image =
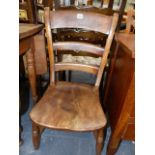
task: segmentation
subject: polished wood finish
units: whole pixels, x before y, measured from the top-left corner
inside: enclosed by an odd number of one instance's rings
[[[34,49],[35,51],[34,44],[34,37],[32,37],[42,30],[43,26],[44,25],[27,24],[22,24],[24,23],[20,24],[19,25],[19,51],[20,55],[26,53],[27,57],[27,65],[30,84],[30,85],[32,92],[33,99],[34,103],[36,102],[37,98],[36,85],[36,81],[35,77],[36,73],[35,67],[34,56]]]
[[[86,31],[85,29],[71,29],[67,31],[64,31],[62,28],[59,33],[59,30],[57,34],[58,36],[58,40],[61,41],[66,40],[79,41],[84,41],[88,43],[91,43],[99,45],[100,44],[103,48],[106,42],[107,36],[102,34],[103,33],[95,33],[89,30]],[[115,10],[111,7],[110,6],[107,8],[103,8],[103,6],[102,4],[100,8],[95,7],[91,5],[87,6],[77,6],[79,7],[73,6],[65,7],[61,7],[55,10],[63,10],[68,9],[73,10],[86,11],[94,13],[98,13],[106,15],[110,15],[110,16],[114,14],[115,12],[119,13],[119,20],[117,28],[117,31],[119,31],[122,19],[122,15],[123,16],[126,3],[126,0],[122,0],[121,3],[119,10]],[[113,6],[114,5],[114,1],[110,1],[109,4]],[[71,72],[70,70],[69,78],[70,80],[71,78]],[[108,69],[108,67],[106,67],[105,71]],[[91,24],[94,25],[95,23],[95,22]],[[104,73],[105,75],[106,73],[104,72]],[[82,58],[84,59],[83,56]],[[101,2],[103,2],[102,0]],[[94,60],[95,62],[95,59]]]
[[[116,38],[117,42],[121,44],[122,48],[125,48],[126,50],[126,51],[130,52],[132,58],[135,58],[135,34],[121,33],[120,33],[116,35]]]
[[[99,86],[101,79],[101,78],[106,62],[109,52],[113,37],[114,33],[115,24],[117,23],[117,14],[113,15],[116,17],[113,19],[109,16],[104,15],[90,12],[85,11],[73,10],[62,10],[58,11],[52,12],[49,14],[46,13],[47,19],[45,17],[45,20],[48,20],[51,18],[50,24],[48,25],[46,25],[46,31],[48,28],[49,37],[47,37],[49,52],[50,59],[52,60],[50,64],[53,69],[50,73],[51,75],[51,83],[55,82],[54,81],[54,73],[51,73],[54,71],[54,67],[53,50],[53,45],[51,44],[52,40],[52,38],[50,35],[51,32],[50,27],[53,28],[63,28],[62,24],[66,28],[76,28],[74,27],[81,28],[85,28],[91,30],[98,31],[96,32],[101,32],[105,34],[109,33],[110,35],[108,36],[107,43],[105,47],[104,54],[103,52],[104,60],[102,57],[101,65],[99,69],[97,79],[95,85],[95,86]],[[93,26],[94,20],[96,23],[96,27]],[[67,20],[70,19],[67,23],[66,25],[66,20]],[[103,30],[101,30],[101,27],[103,27]],[[88,21],[85,20],[83,19],[88,19]],[[105,27],[104,29],[104,25],[107,25]],[[112,26],[112,30],[110,29]],[[52,22],[55,21],[56,23]],[[109,26],[107,26],[108,23]],[[92,19],[93,17],[93,21]],[[101,19],[102,17],[102,21]]]
[[[90,31],[89,29],[69,29],[65,31],[62,28],[59,33],[59,30],[58,33],[58,39],[61,41],[66,40],[79,41],[83,41],[88,43],[99,44],[103,47],[104,47],[107,37],[107,36],[101,33],[97,32]],[[73,6],[61,7],[56,10],[56,11],[61,10],[66,10],[66,9],[83,11],[88,12],[96,13],[99,14],[112,16],[114,12],[110,9],[104,9],[95,7],[90,5],[91,6],[77,6],[79,7]],[[96,23],[94,22],[95,23],[91,24],[92,26]]]
[[[33,110],[30,115],[32,120],[36,123],[42,126],[44,126],[52,129],[56,129],[78,131],[92,131],[104,127],[106,123],[106,119],[101,107],[99,103],[99,94],[98,89],[92,86],[67,82],[57,82],[56,85],[49,86],[45,93],[43,97],[37,104],[33,109]]]
[[[67,63],[61,62],[63,63],[58,62],[60,63],[55,63],[55,71],[59,71],[70,70],[80,71],[89,73],[97,75],[99,69],[98,66],[88,65],[84,64],[72,63]]]
[[[50,83],[46,91],[43,96],[36,105],[35,105],[30,113],[30,116],[33,122],[39,127],[33,132],[34,136],[34,147],[37,148],[39,147],[40,137],[40,127],[63,130],[80,131],[96,131],[97,147],[97,155],[101,153],[103,142],[103,129],[106,123],[106,118],[100,103],[99,92],[99,86],[101,79],[102,74],[104,69],[113,39],[118,18],[117,13],[112,17],[107,16],[89,12],[75,10],[71,11],[72,10],[56,11],[57,12],[52,11],[51,12],[49,8],[45,8],[45,27],[47,40],[48,50],[50,62]],[[69,28],[87,28],[91,30],[103,32],[107,34],[108,32],[108,37],[102,57],[101,65],[93,68],[93,66],[81,64],[64,63],[55,61],[55,56],[54,45],[52,39],[51,28]],[[63,82],[57,82],[55,76],[55,72],[68,69],[75,70],[81,70],[85,72],[97,73],[97,78],[95,84],[93,85],[79,83]],[[64,42],[59,42],[59,46],[63,51]],[[95,21],[96,23],[96,27],[93,27],[91,24]],[[73,48],[73,42],[71,42],[71,46],[67,46]],[[88,44],[83,43],[87,49]],[[101,24],[104,27],[101,31]],[[93,48],[89,50],[94,50],[94,45]],[[76,44],[75,45],[75,49],[77,49]],[[95,52],[98,54],[97,49]],[[66,20],[68,21],[66,25]],[[70,19],[70,21],[67,20]],[[69,42],[66,43],[69,44]]]
[[[118,10],[114,10],[113,8],[114,4],[114,0],[109,0],[108,4],[108,8],[104,8],[104,0],[102,0],[99,2],[97,3],[101,3],[100,8],[102,11],[103,14],[104,12],[107,16],[107,14],[111,15],[116,12],[119,13],[119,19],[117,29],[118,32],[120,28],[120,27],[124,12],[127,1],[128,0],[122,0],[120,6]],[[37,4],[36,0],[34,0],[35,10],[36,17],[38,13],[37,12],[39,9],[42,10],[46,7],[50,7],[51,10],[56,10],[63,9],[67,6],[63,5],[60,5],[60,1],[52,0],[44,0],[42,4]],[[70,3],[71,5],[69,6],[70,8],[71,10],[71,8],[82,9],[90,11],[90,10],[92,11],[96,11],[94,10],[100,9],[95,7],[94,8],[93,3],[95,1],[91,0],[87,0],[87,3],[84,5],[80,6],[79,3],[77,6],[75,0],[71,0]],[[38,19],[37,22],[39,21]],[[68,6],[66,7],[68,8]]]
[[[34,57],[36,64],[35,62],[36,72],[37,75],[41,75],[47,72],[47,62],[46,58],[45,43],[44,32],[42,32],[40,31],[43,29],[43,25],[41,24],[30,24],[20,23],[19,30],[20,47],[19,48],[20,54],[22,54],[30,48],[31,42],[33,40],[29,38],[32,37],[33,37],[34,47],[35,48],[34,53],[35,57]],[[38,32],[40,32],[42,33],[38,34]]]
[[[43,26],[43,25],[26,24],[19,24],[19,56],[26,55],[27,62],[28,76],[30,84],[31,91],[32,93],[33,103],[35,104],[37,100],[38,96],[37,97],[36,82],[36,74],[35,65],[34,54],[35,50],[34,43],[34,36],[42,30]]]
[[[38,75],[42,75],[48,72],[47,65],[47,60],[46,47],[45,42],[44,31],[44,29],[41,33],[34,36],[34,40],[35,52],[34,54],[35,58],[36,74]]]
[[[94,31],[106,34],[109,34],[110,28],[109,28],[111,24],[112,20],[112,19],[111,15],[110,17],[97,13],[84,11],[80,10],[81,11],[75,10],[67,10],[69,11],[61,10],[57,10],[59,11],[55,11],[50,14],[51,19],[52,19],[50,24],[52,29],[57,28],[75,28],[73,27],[80,28],[90,30],[94,30]],[[92,21],[91,19],[93,15],[94,20]],[[69,15],[71,12],[72,16]],[[89,20],[85,20],[85,18],[87,19]],[[101,21],[102,19],[102,22],[98,22]],[[65,21],[68,20],[67,22]],[[56,22],[53,22],[54,21]]]
[[[94,136],[96,139],[96,155],[101,155],[102,150],[103,148],[104,134],[104,130],[100,130],[102,129],[95,131],[94,132]]]
[[[41,24],[30,24],[20,23],[19,26],[19,38],[20,40],[25,39],[28,37],[30,37],[34,35],[40,31],[41,29],[42,31],[43,25]]]
[[[104,100],[105,106],[109,115],[110,126],[111,126],[112,131],[108,145],[107,154],[110,155],[114,155],[119,145],[120,141],[124,139],[127,140],[134,140],[135,136],[135,120],[134,122],[135,91],[134,86],[135,88],[135,59],[134,55],[135,51],[134,46],[135,41],[134,34],[118,33],[115,38],[117,43],[116,45],[116,49],[113,55],[112,56],[110,67],[106,89]]]
[[[54,50],[58,50],[58,53],[60,53],[66,51],[72,51],[74,53],[78,53],[83,51],[84,52],[94,55],[98,56],[102,56],[104,51],[104,48],[100,47],[99,46],[88,43],[79,42],[73,41],[66,41],[64,42],[55,42],[53,45]],[[63,48],[63,51],[62,50]]]

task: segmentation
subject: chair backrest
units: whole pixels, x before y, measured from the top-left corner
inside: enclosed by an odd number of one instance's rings
[[[119,15],[115,14],[112,16],[108,16],[97,13],[88,12],[84,11],[72,10],[68,10],[50,11],[50,9],[49,8],[45,8],[45,27],[47,40],[49,56],[50,60],[50,84],[54,84],[55,82],[55,71],[70,70],[75,70],[82,71],[94,74],[98,75],[97,76],[95,84],[97,87],[101,84],[100,83],[104,68],[106,64],[107,59],[110,49],[114,35],[116,26],[117,24],[118,16]],[[52,39],[52,33],[51,29],[55,29],[58,28],[82,28],[87,29],[93,31],[100,32],[108,35],[108,36],[105,47],[103,48],[89,43],[79,42],[64,42],[66,41],[60,42],[53,42]],[[100,66],[96,66],[83,64],[71,63],[54,62],[54,50],[58,50],[60,52],[64,50],[70,50],[76,52],[77,54],[79,50],[85,52],[93,54],[102,57]]]

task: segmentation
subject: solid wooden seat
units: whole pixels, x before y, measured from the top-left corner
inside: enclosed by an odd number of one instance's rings
[[[75,10],[66,10],[52,11],[51,12],[49,8],[45,8],[45,25],[46,35],[50,65],[50,82],[49,86],[47,90],[43,96],[33,108],[30,114],[33,123],[32,128],[33,143],[36,150],[39,146],[41,134],[44,128],[58,129],[60,130],[83,131],[93,131],[96,139],[96,147],[97,155],[100,155],[102,150],[103,144],[103,129],[106,124],[106,119],[105,115],[101,106],[99,95],[99,88],[104,68],[105,67],[112,42],[117,24],[118,19],[118,15],[116,14],[113,16],[108,16],[97,13],[87,11]],[[87,29],[91,31],[99,32],[103,34],[107,35],[107,39],[105,47],[97,46],[97,45],[72,41],[53,41],[52,36],[51,29],[70,28]],[[59,82],[56,79],[56,72],[63,71],[68,70],[80,71],[90,73],[96,75],[96,81],[94,85],[85,84],[77,83],[63,82]],[[56,54],[63,54],[64,50],[65,52],[72,51],[73,53],[80,54],[80,50],[81,51],[87,54],[94,55],[101,58],[101,63],[98,65],[94,65],[78,63],[70,62],[63,62],[57,59]]]
[[[53,86],[49,86],[43,97],[33,109],[33,110],[30,114],[30,115],[34,122],[42,126],[49,127],[47,128],[61,129],[65,129],[75,131],[88,131],[100,129],[101,127],[105,126],[106,122],[106,119],[100,104],[98,90],[93,86],[81,84],[66,82],[58,82],[57,84]]]

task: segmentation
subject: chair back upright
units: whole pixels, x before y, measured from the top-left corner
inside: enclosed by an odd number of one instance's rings
[[[107,61],[107,59],[110,49],[114,35],[116,26],[117,26],[118,16],[117,14],[112,15],[114,16],[109,16],[97,13],[90,12],[86,11],[72,10],[66,10],[50,11],[49,7],[45,7],[45,26],[48,48],[50,63],[50,83],[51,85],[56,83],[55,80],[55,72],[59,71],[68,70],[75,70],[82,71],[94,74],[97,76],[95,84],[96,87],[99,87],[104,68]],[[102,33],[107,35],[108,37],[107,38],[105,47],[103,48],[99,46],[92,44],[79,41],[57,41],[53,42],[52,37],[51,29],[58,29],[60,28],[80,28]],[[58,52],[65,51],[63,50],[73,51],[78,54],[78,51],[82,51],[88,53],[102,57],[100,66],[96,66],[77,63],[70,63],[56,62],[54,58],[54,51],[60,51]]]
[[[117,31],[121,30],[120,29],[121,23],[123,18],[123,14],[124,14],[127,1],[128,0],[119,0],[119,5],[118,3],[119,6],[117,10],[114,10],[114,6],[115,2],[114,0],[108,0],[108,8],[106,9],[113,10],[115,13],[116,11],[119,15],[118,23],[117,27]],[[106,0],[102,0],[101,4],[101,8],[104,8],[104,4]]]

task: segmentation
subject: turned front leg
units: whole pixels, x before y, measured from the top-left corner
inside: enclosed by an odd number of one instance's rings
[[[27,52],[26,54],[27,58],[27,62],[28,76],[30,84],[31,92],[32,92],[33,104],[35,104],[38,98],[37,94],[36,83],[36,71],[35,66],[34,51],[34,41],[32,37],[31,39],[31,47]]]
[[[94,135],[96,139],[96,155],[101,155],[101,154],[103,147],[104,133],[104,129],[102,128],[94,132]]]

